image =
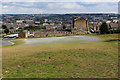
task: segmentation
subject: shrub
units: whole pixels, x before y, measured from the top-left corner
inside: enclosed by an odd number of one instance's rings
[[[112,34],[116,33],[120,33],[120,29],[116,29],[118,30],[110,30],[111,35]]]

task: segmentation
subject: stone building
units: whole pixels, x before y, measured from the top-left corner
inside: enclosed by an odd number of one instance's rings
[[[88,20],[80,17],[73,17],[73,29],[78,30],[84,31],[88,31]]]

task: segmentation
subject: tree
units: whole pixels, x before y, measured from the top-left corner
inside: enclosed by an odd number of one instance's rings
[[[40,26],[40,29],[46,29],[46,27],[42,26]]]
[[[46,27],[42,26],[35,26],[29,25],[29,26],[24,28],[24,30],[33,31],[41,30],[42,29],[46,29]]]
[[[105,22],[104,21],[100,27],[100,33],[103,34],[108,34],[109,33],[109,29],[107,23]]]
[[[66,27],[67,26],[63,25],[63,29],[66,29]]]
[[[7,27],[4,31],[4,33],[8,34],[9,33],[9,29]]]
[[[12,27],[10,27],[10,29],[15,29]]]
[[[19,27],[21,28],[17,28],[21,30],[23,28]]]
[[[6,29],[8,27],[6,25],[2,25],[2,29]]]

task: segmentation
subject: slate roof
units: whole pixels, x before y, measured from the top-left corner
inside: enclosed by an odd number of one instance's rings
[[[110,29],[119,29],[118,23],[110,23],[109,25]]]

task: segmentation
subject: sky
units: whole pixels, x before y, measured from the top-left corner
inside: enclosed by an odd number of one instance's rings
[[[84,3],[82,0],[80,1],[73,1],[71,0],[71,3],[70,0],[65,2],[65,0],[63,1],[61,0],[61,2],[55,2],[54,0],[50,2],[47,2],[47,0],[45,1],[46,0],[42,1],[43,0],[39,1],[29,0],[29,2],[22,2],[22,0],[18,2],[13,1],[15,0],[10,1],[10,0],[7,1],[3,0],[2,5],[0,5],[0,6],[2,10],[0,10],[0,14],[62,14],[77,13],[118,13],[118,0],[109,0],[109,3],[108,0],[97,0],[99,1],[95,0],[84,0]]]
[[[0,0],[0,2],[118,2],[120,0]]]

